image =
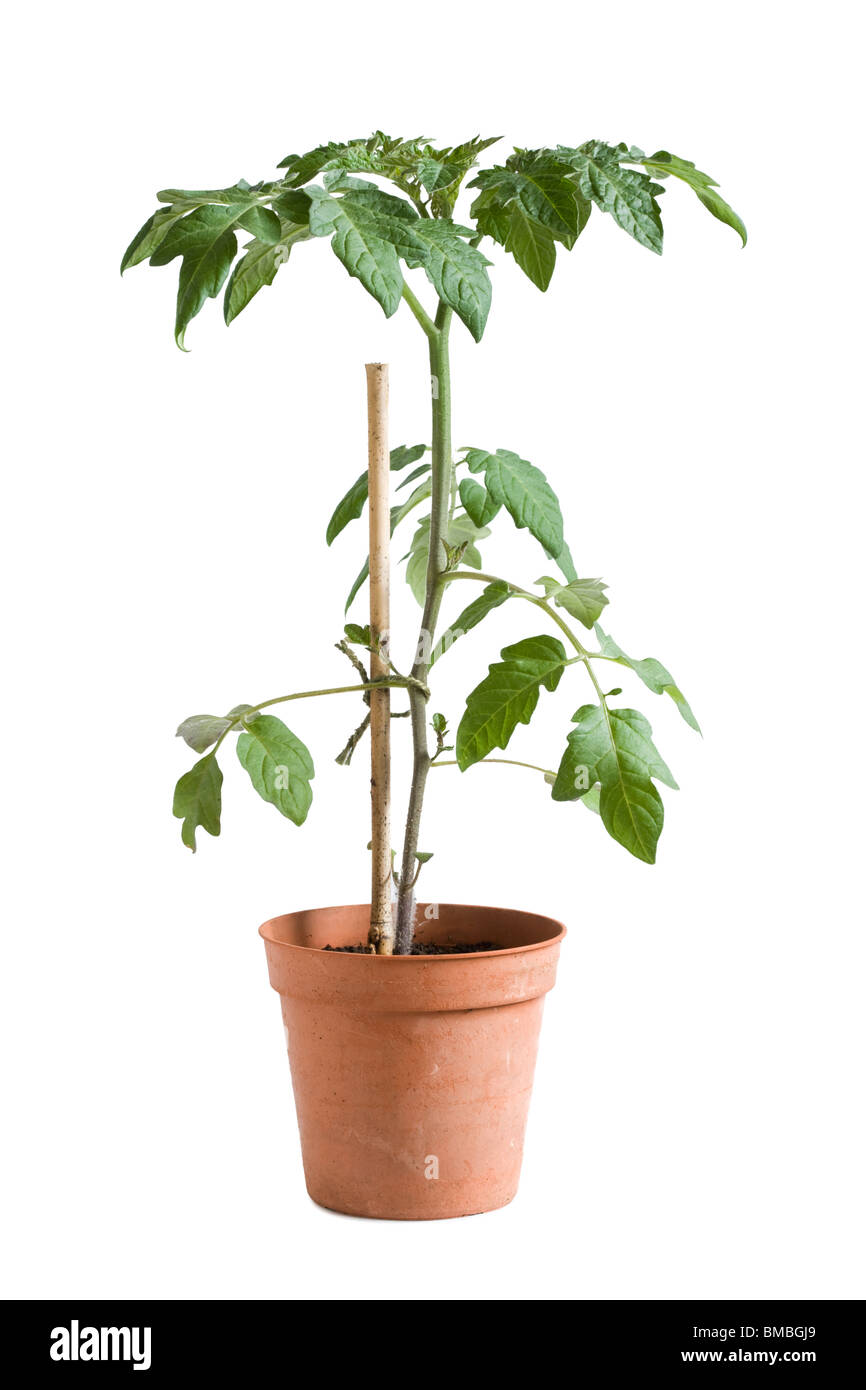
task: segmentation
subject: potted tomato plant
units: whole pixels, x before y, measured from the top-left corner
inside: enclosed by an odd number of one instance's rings
[[[629,657],[599,622],[608,601],[601,579],[579,576],[566,540],[559,502],[543,471],[513,449],[452,446],[449,339],[455,319],[480,342],[491,305],[491,256],[503,249],[542,292],[549,287],[558,248],[573,249],[595,208],[650,251],[662,253],[661,195],[667,178],[687,184],[712,215],[746,239],[745,227],[708,175],[677,155],[597,142],[513,152],[505,161],[477,171],[478,157],[496,141],[478,138],[442,150],[423,139],[392,139],[377,131],[370,139],[327,144],[283,160],[271,181],[203,191],[170,189],[128,247],[120,268],[180,260],[175,336],[182,349],[190,320],[224,288],[225,323],[232,321],[286,264],[325,242],[389,317],[406,305],[428,341],[431,386],[430,441],[387,449],[387,370],[368,364],[368,466],[339,501],[327,529],[328,546],[369,507],[370,555],[348,592],[347,613],[369,578],[370,622],[347,621],[340,645],[354,673],[344,686],[301,690],[183,720],[178,732],[199,758],[177,783],[174,802],[184,844],[195,852],[197,829],[219,835],[222,777],[219,760],[230,741],[258,794],[299,827],[312,804],[313,756],[297,733],[273,711],[310,698],[338,696],[363,700],[362,716],[337,760],[348,766],[369,728],[372,748],[371,903],[288,913],[262,926],[271,980],[282,1000],[308,1190],[324,1206],[364,1216],[419,1219],[475,1213],[504,1205],[516,1192],[544,993],[552,987],[564,926],[524,911],[417,901],[418,878],[431,854],[418,848],[425,788],[433,769],[501,761],[513,732],[564,679],[584,685],[558,768],[534,767],[556,801],[580,801],[630,854],[653,864],[665,814],[657,784],[676,787],[644,714],[618,700],[601,673],[611,665],[627,669],[653,693],[671,697],[688,726],[699,729],[694,714],[670,672],[657,659]],[[471,692],[454,734],[431,696],[436,667],[496,608],[514,609],[515,637]],[[546,572],[533,583],[485,572],[481,549],[492,525],[508,518],[544,550]],[[399,853],[390,848],[390,742],[392,691],[405,692],[413,754],[408,810]],[[412,518],[405,576],[422,612],[407,662],[388,629],[389,539]],[[411,287],[405,272],[423,272],[433,289],[432,305]],[[442,608],[468,588],[472,593],[444,620]],[[389,477],[404,497],[390,506]],[[465,188],[471,192],[459,217],[456,205]]]

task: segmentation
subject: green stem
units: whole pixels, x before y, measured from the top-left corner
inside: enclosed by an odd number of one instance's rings
[[[616,747],[606,699],[591,664],[592,659],[607,659],[598,654],[589,652],[569,626],[546,600],[500,578],[480,572],[458,571],[442,576],[439,582],[440,589],[444,589],[445,584],[455,579],[468,579],[482,582],[507,584],[515,596],[527,600],[546,613],[567,637],[577,652],[577,660],[582,661],[597,693],[600,706],[603,712],[612,746]]]
[[[504,758],[489,757],[481,760],[472,766],[482,766],[493,763],[520,767],[539,772],[547,776],[556,776],[556,771],[523,761]],[[459,766],[456,760],[434,760],[432,767]]]
[[[437,332],[436,326],[410,287],[404,281],[402,296],[406,302],[427,336],[432,339]]]
[[[415,684],[412,678],[400,677],[398,678],[367,682],[359,684],[319,689],[292,693],[279,697],[275,697],[250,707],[234,719],[231,725],[220,735],[211,752],[212,757],[230,732],[237,730],[244,720],[257,713],[276,704],[314,697],[348,693],[361,693],[386,686],[393,688],[404,688],[412,692]],[[426,698],[422,691],[417,691],[421,698]]]
[[[413,766],[404,837],[397,914],[395,951],[406,955],[411,948],[414,925],[414,903],[413,882],[425,788],[431,761],[428,744],[426,698],[422,691],[427,682],[435,632],[444,591],[440,580],[445,571],[446,554],[442,543],[448,526],[453,469],[451,434],[451,398],[449,340],[452,310],[440,301],[433,323],[411,291],[404,285],[403,295],[428,337],[432,403],[432,472],[431,517],[425,599],[414,664],[411,673],[415,686],[409,689],[413,751]]]
[[[527,601],[544,611],[564,633],[575,648],[581,660],[586,662],[592,676],[588,663],[592,659],[605,659],[602,654],[589,652],[583,645],[570,627],[560,616],[547,600],[497,576],[475,571],[456,571],[444,574],[440,578],[440,587],[455,580],[471,580],[488,584],[493,583],[506,585],[514,596]]]

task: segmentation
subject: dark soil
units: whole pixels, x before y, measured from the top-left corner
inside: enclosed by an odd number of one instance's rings
[[[414,941],[412,945],[410,954],[414,956],[431,956],[475,953],[495,951],[503,949],[499,944],[486,941],[475,943],[448,943],[444,944]],[[342,946],[334,947],[327,944],[323,949],[327,951],[334,951],[343,953],[368,954],[368,948],[364,943],[352,946]]]

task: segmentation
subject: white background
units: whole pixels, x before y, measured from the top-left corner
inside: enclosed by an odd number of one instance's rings
[[[5,615],[3,1113],[4,1291],[9,1296],[364,1298],[377,1289],[407,1300],[863,1297],[861,443],[863,202],[853,9],[841,4],[549,4],[531,13],[440,2],[433,19],[415,8],[211,4],[39,6],[17,15],[7,56],[3,319],[11,431],[4,488]],[[494,248],[494,307],[481,347],[455,323],[455,443],[513,448],[546,470],[561,498],[578,570],[609,581],[608,627],[626,649],[667,663],[703,722],[703,741],[625,671],[626,698],[645,710],[677,779],[655,869],[631,859],[581,807],[553,804],[542,781],[516,768],[433,775],[423,835],[428,897],[526,907],[564,919],[570,932],[546,1015],[521,1191],[513,1207],[480,1218],[417,1225],[346,1220],[312,1206],[304,1191],[278,1002],[268,987],[258,922],[296,907],[363,900],[368,880],[366,755],[348,773],[332,760],[359,715],[354,698],[295,706],[290,722],[316,755],[315,806],[301,831],[256,798],[232,756],[226,759],[223,835],[189,856],[170,813],[172,783],[193,757],[172,735],[180,717],[352,676],[338,652],[343,597],[365,550],[361,525],[326,550],[322,535],[333,504],[365,464],[364,361],[392,363],[392,442],[427,438],[426,342],[406,309],[389,322],[323,243],[305,245],[228,332],[214,303],[189,327],[185,357],[171,340],[177,267],[118,275],[119,255],[164,186],[210,187],[269,177],[284,154],[374,128],[453,143],[480,131],[524,146],[598,138],[669,148],[713,173],[750,228],[747,250],[679,184],[665,192],[666,255],[654,258],[598,213],[544,297]],[[503,610],[440,666],[435,704],[453,718],[504,642],[542,629],[529,612]],[[511,744],[516,756],[554,766],[585,684],[575,670]],[[485,565],[527,582],[548,568],[535,543],[504,520]],[[409,653],[418,612],[400,584],[395,653]]]

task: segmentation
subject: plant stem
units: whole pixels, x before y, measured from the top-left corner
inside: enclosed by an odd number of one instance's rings
[[[431,339],[436,335],[437,331],[436,325],[430,317],[410,287],[404,281],[402,296],[406,302],[427,336]]]
[[[413,767],[402,855],[396,929],[396,954],[408,954],[412,943],[415,907],[413,884],[424,794],[431,761],[428,743],[426,707],[427,699],[419,687],[426,687],[435,632],[444,591],[440,578],[445,573],[446,554],[442,543],[448,526],[453,467],[451,437],[451,403],[449,338],[452,310],[440,302],[434,324],[407,286],[403,295],[428,337],[432,402],[432,478],[431,517],[425,599],[415,659],[411,674],[417,685],[409,688],[413,750]]]
[[[475,766],[483,766],[491,763],[521,767],[541,773],[547,776],[556,776],[556,771],[523,761],[505,758],[487,757],[479,761]],[[458,766],[457,760],[436,760],[430,765],[434,767]]]

